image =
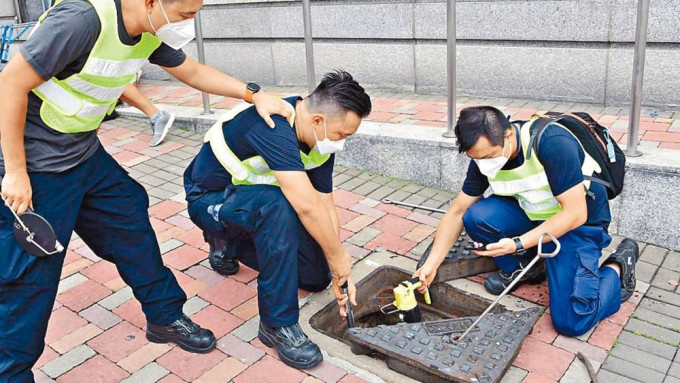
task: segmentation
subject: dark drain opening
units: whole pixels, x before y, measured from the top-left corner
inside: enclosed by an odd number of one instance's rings
[[[390,266],[385,266],[376,269],[356,284],[358,306],[355,310],[355,320],[358,327],[363,328],[376,327],[380,325],[394,325],[400,322],[397,314],[382,314],[380,308],[394,301],[393,288],[403,281],[411,277],[409,273],[399,268]],[[415,293],[424,322],[480,315],[492,301],[474,295],[446,284],[434,284],[430,290],[432,304],[427,306],[421,294]],[[337,304],[333,301],[311,317],[310,322],[311,326],[318,331],[352,346],[349,340],[348,325],[339,317]],[[498,313],[508,311],[500,306],[492,311]]]

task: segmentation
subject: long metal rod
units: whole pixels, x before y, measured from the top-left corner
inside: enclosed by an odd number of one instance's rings
[[[315,68],[313,46],[312,24],[311,17],[311,11],[310,0],[302,0],[304,27],[304,33],[306,58],[308,90],[310,94],[315,88]]]
[[[521,279],[540,259],[540,255],[536,255],[532,261],[521,272],[518,276],[514,278],[512,282],[506,288],[482,314],[477,317],[477,318],[460,337],[457,338],[456,341],[462,341],[475,327],[497,304],[503,297],[509,293],[512,289]]]
[[[391,204],[403,206],[425,210],[429,211],[442,213],[446,214],[446,210],[439,209],[425,206],[421,205],[412,204],[404,202],[399,201],[395,201],[391,199],[387,198],[385,198],[381,201],[386,204]]]
[[[645,57],[647,40],[649,9],[649,0],[638,0],[636,36],[634,52],[633,75],[631,90],[631,105],[626,154],[629,156],[640,156],[642,153],[638,151],[638,141],[640,116],[644,75]]]
[[[443,136],[446,137],[455,137],[454,129],[456,120],[456,21],[455,10],[456,4],[455,0],[448,0],[447,3],[447,114],[448,118],[447,123],[447,129]]]
[[[205,58],[204,45],[202,31],[201,13],[200,11],[196,13],[194,21],[195,27],[197,48],[198,60],[201,64],[205,64]],[[212,114],[210,103],[209,94],[203,91],[202,93],[203,106],[204,110],[202,114]]]
[[[23,23],[23,19],[22,19],[20,6],[18,0],[14,0],[14,5],[16,16],[17,23]]]

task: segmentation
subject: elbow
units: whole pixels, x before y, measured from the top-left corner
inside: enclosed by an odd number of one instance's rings
[[[587,221],[588,216],[587,209],[579,209],[579,210],[575,215],[573,221],[572,230],[577,228],[585,224]]]

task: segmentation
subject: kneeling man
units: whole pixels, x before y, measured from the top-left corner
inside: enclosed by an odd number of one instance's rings
[[[267,346],[276,348],[282,361],[296,368],[307,369],[321,362],[322,355],[318,347],[308,339],[298,324],[298,287],[311,291],[323,291],[331,282],[342,316],[346,315],[344,308],[348,298],[355,306],[354,286],[349,278],[351,258],[339,241],[339,222],[332,195],[332,178],[335,152],[342,150],[346,138],[355,133],[361,121],[371,110],[371,99],[349,73],[339,71],[326,74],[314,92],[305,99],[295,96],[284,99],[294,106],[295,113],[290,120],[273,115],[276,126],[271,130],[252,106],[230,120],[213,126],[206,135],[205,143],[196,157],[186,170],[184,178],[190,217],[203,231],[210,248],[209,260],[215,271],[230,276],[238,271],[239,261],[258,271],[259,339]],[[347,280],[349,295],[343,294],[341,287]]]

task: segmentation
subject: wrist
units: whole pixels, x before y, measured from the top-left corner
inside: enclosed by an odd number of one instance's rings
[[[247,102],[253,104],[259,93],[261,89],[259,85],[255,83],[248,83],[246,86],[246,91],[244,99]]]
[[[520,254],[522,254],[526,252],[523,242],[520,236],[515,236],[517,237],[513,237],[512,239],[514,242],[516,249],[515,248],[515,253]]]

